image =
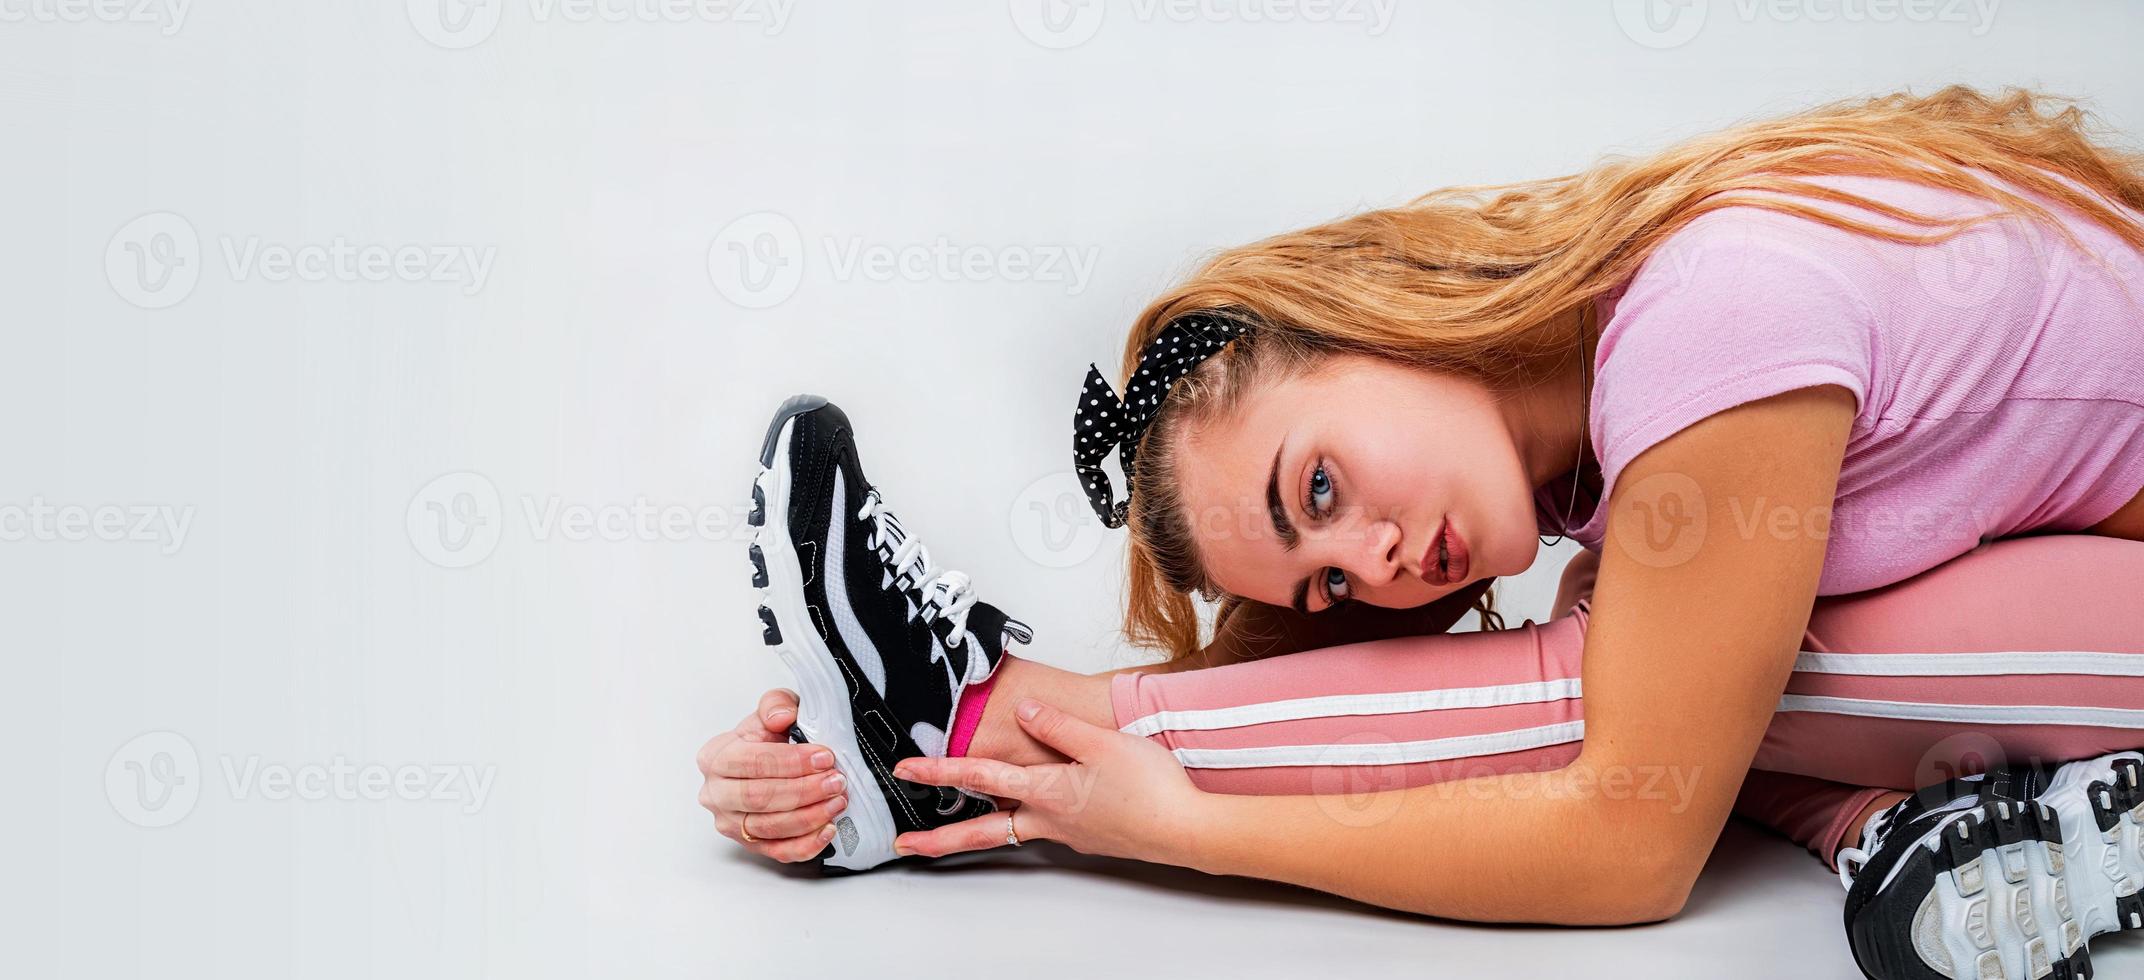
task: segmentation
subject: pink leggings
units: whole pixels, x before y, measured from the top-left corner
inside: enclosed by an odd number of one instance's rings
[[[1789,836],[1828,862],[1859,812],[1886,790],[1909,790],[1996,763],[2025,764],[2073,760],[2144,745],[2144,542],[2069,534],[2004,540],[1888,588],[1817,600],[1793,674],[1737,802],[1737,812]],[[1464,777],[1558,769],[1577,757],[1583,737],[1581,657],[1591,609],[1588,597],[1551,622],[1496,632],[1409,637],[1310,651],[1216,668],[1168,674],[1119,674],[1111,688],[1116,724],[1169,747],[1201,789],[1232,794],[1313,794],[1395,788]]]

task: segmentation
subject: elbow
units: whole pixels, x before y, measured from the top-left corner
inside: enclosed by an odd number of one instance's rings
[[[1616,904],[1613,925],[1639,925],[1668,921],[1681,913],[1695,884],[1695,874],[1686,876],[1655,875],[1642,882],[1633,882],[1624,899]]]
[[[1561,925],[1628,926],[1656,923],[1673,919],[1681,913],[1695,884],[1701,863],[1693,863],[1680,854],[1662,853],[1663,849],[1640,846],[1632,848],[1605,848],[1601,859],[1575,871],[1588,879],[1565,890],[1576,899]]]
[[[1563,823],[1574,832],[1563,893],[1571,899],[1571,925],[1627,926],[1669,921],[1682,913],[1716,841],[1724,813],[1716,820],[1710,817],[1712,806],[1690,806],[1688,800],[1669,808],[1652,799],[1619,799],[1612,795],[1578,801]]]
[[[1478,921],[1590,928],[1639,926],[1667,921],[1680,915],[1695,884],[1696,871],[1658,859],[1631,857],[1622,861],[1609,861],[1604,853],[1599,859],[1569,861],[1553,872],[1513,881],[1486,902],[1456,909],[1450,903],[1427,900],[1382,903],[1394,908],[1428,916]]]

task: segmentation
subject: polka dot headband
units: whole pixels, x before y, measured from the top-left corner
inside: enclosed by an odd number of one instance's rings
[[[1126,524],[1129,492],[1139,445],[1171,386],[1244,332],[1240,325],[1216,317],[1196,316],[1175,319],[1148,344],[1122,398],[1111,388],[1097,366],[1090,366],[1075,414],[1074,466],[1091,505],[1106,526],[1116,528]],[[1116,450],[1127,481],[1126,500],[1120,502],[1101,464],[1112,449]]]

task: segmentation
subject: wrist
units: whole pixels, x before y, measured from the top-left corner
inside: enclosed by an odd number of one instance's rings
[[[1225,873],[1212,865],[1219,854],[1213,843],[1223,838],[1229,797],[1194,789],[1186,798],[1165,808],[1165,817],[1159,824],[1161,831],[1156,843],[1159,852],[1155,858],[1156,862],[1217,874]]]

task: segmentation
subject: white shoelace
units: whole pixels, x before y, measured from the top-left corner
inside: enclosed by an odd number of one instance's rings
[[[964,640],[967,614],[977,600],[968,575],[958,571],[937,569],[932,563],[927,548],[918,540],[907,536],[898,519],[886,508],[876,489],[867,492],[856,517],[874,521],[874,531],[866,544],[876,550],[887,570],[883,585],[892,584],[898,579],[904,589],[920,582],[925,599],[913,616],[923,619],[942,618],[951,624],[951,637],[945,642],[948,647],[959,647]]]
[[[1905,827],[1891,828],[1897,807],[1895,805],[1872,816],[1861,837],[1861,846],[1842,848],[1837,855],[1838,875],[1843,885],[1850,890],[1859,874],[1874,853],[1882,848],[1885,838],[1895,830],[1902,831]],[[1980,800],[1977,794],[1969,796],[1961,796],[1933,810],[1926,811],[1920,816],[1934,818],[1947,829],[1950,821],[1940,818],[1944,815],[1971,809],[1979,805]],[[1912,846],[1930,846],[1928,831]]]
[[[1851,891],[1856,877],[1869,860],[1870,851],[1878,847],[1890,818],[1891,809],[1887,808],[1873,816],[1864,830],[1861,841],[1869,850],[1858,847],[1844,847],[1837,853],[1837,869],[1839,878],[1845,888]]]

